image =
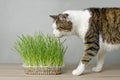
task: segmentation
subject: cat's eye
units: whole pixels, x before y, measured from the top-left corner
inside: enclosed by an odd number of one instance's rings
[[[60,31],[62,30],[60,27],[56,28]]]

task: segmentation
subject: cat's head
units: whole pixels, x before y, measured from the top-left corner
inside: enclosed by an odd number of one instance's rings
[[[50,15],[50,16],[54,21],[52,26],[53,30],[53,32],[54,36],[60,38],[64,36],[72,35],[73,31],[73,25],[71,19],[70,21],[70,17],[69,14],[65,13],[61,14],[55,15]]]

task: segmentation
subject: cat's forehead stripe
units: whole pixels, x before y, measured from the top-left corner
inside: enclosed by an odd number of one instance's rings
[[[60,29],[62,30],[60,31],[68,30],[66,31],[71,31],[72,29],[72,22],[70,21],[64,20],[60,20],[59,18],[57,19],[56,19],[55,23],[57,28]]]

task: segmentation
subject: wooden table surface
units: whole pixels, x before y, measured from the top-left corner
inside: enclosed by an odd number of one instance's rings
[[[105,65],[105,66],[102,72],[98,73],[96,73],[92,71],[91,72],[91,68],[93,65],[92,66],[88,66],[87,70],[85,71],[83,75],[79,76],[73,76],[71,73],[72,71],[76,66],[71,65],[67,66],[66,66],[62,69],[63,71],[63,73],[59,75],[27,75],[25,74],[23,69],[21,65],[22,64],[0,64],[0,80],[120,80],[120,65]]]

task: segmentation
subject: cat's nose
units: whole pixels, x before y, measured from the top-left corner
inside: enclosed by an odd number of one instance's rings
[[[53,31],[53,36],[55,36],[55,33]]]
[[[55,33],[53,33],[53,36],[56,37]]]
[[[52,35],[55,37],[55,34]]]
[[[57,32],[53,31],[53,36],[56,37],[56,33]]]

